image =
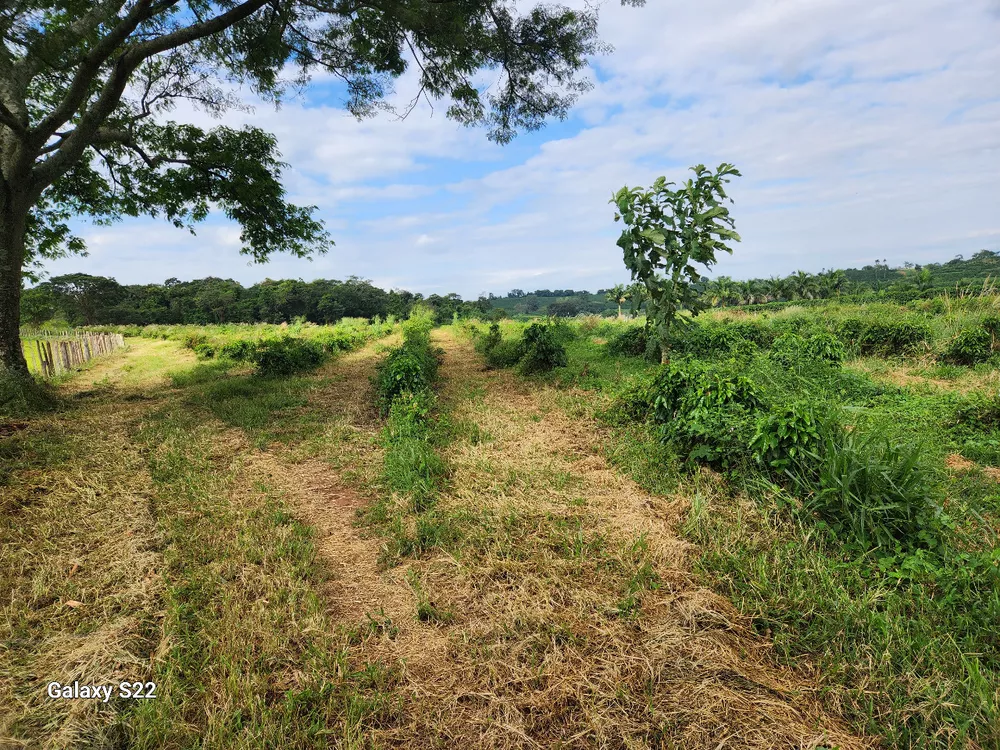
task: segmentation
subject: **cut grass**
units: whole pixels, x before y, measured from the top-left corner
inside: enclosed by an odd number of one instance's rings
[[[388,495],[368,508],[365,521],[384,537],[383,562],[389,568],[405,563],[426,637],[420,652],[407,654],[411,675],[398,727],[373,732],[373,742],[396,746],[459,746],[510,748],[525,746],[716,746],[721,732],[751,748],[830,742],[845,748],[865,746],[795,693],[803,686],[770,667],[767,647],[723,601],[694,585],[684,566],[689,547],[674,537],[664,518],[676,518],[676,508],[662,499],[644,495],[594,457],[590,427],[566,423],[555,405],[556,391],[543,398],[518,388],[508,373],[484,374],[470,347],[456,341],[447,329],[434,335],[446,347],[437,424],[448,428],[440,446],[450,474],[431,507],[420,511],[398,496]]]
[[[561,402],[567,413],[600,416],[608,420],[604,454],[646,488],[662,492],[674,489],[693,498],[684,535],[703,550],[696,567],[701,579],[732,600],[741,612],[752,618],[756,631],[773,639],[781,661],[794,665],[809,657],[822,674],[824,704],[847,717],[858,730],[878,734],[892,747],[1000,747],[1000,646],[993,625],[1000,616],[1000,592],[974,591],[975,583],[963,578],[961,563],[924,575],[879,568],[876,560],[849,555],[797,512],[798,504],[745,473],[727,478],[708,472],[685,475],[649,425],[632,422],[606,407],[622,387],[626,371],[612,367],[599,347],[583,337],[571,343],[569,372],[551,378],[565,389]],[[923,440],[928,462],[942,468],[948,451],[961,451],[992,460],[994,435],[986,425],[963,427],[969,434],[958,435],[945,424],[948,416],[996,379],[996,372],[981,368],[943,368],[868,358],[850,363],[849,367],[891,386],[881,392],[849,381],[839,403],[852,406],[853,428],[903,441]],[[966,549],[997,549],[999,488],[980,472],[967,471],[944,478],[948,511],[968,540]],[[655,368],[632,358],[629,367],[632,374]]]
[[[129,390],[120,389],[125,377],[109,371],[105,386],[76,391],[86,396],[51,421],[36,422],[0,443],[9,491],[4,493],[2,536],[3,673],[0,688],[0,738],[25,746],[234,747],[362,747],[369,727],[391,725],[397,712],[400,668],[392,659],[370,664],[356,654],[364,644],[389,637],[391,622],[372,628],[370,617],[331,625],[322,593],[327,573],[318,563],[312,530],[295,520],[277,491],[244,463],[253,450],[248,441],[265,434],[258,411],[239,404],[260,402],[267,392],[256,380],[252,388],[210,365],[193,372],[186,353],[171,361],[127,358]],[[157,699],[144,702],[114,700],[107,704],[48,700],[43,685],[50,680],[114,683],[124,679],[157,682]],[[323,414],[296,415],[307,386],[295,384],[262,404],[271,429],[300,434],[321,425]],[[215,387],[229,397],[222,413],[242,429],[228,431],[198,396]],[[165,373],[172,371],[176,391],[168,391]]]

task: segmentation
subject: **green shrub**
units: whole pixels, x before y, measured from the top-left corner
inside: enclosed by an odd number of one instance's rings
[[[490,325],[489,330],[486,336],[477,341],[477,347],[480,352],[485,354],[491,352],[502,340],[502,334],[498,323],[495,322]]]
[[[677,358],[659,372],[649,389],[652,420],[659,424],[663,439],[671,443],[690,460],[698,460],[727,467],[738,465],[748,458],[757,414],[763,405],[751,381],[733,370],[734,363],[716,364]]]
[[[230,359],[236,362],[250,362],[257,347],[257,343],[248,339],[240,339],[224,344],[218,351],[219,356]]]
[[[557,325],[549,325],[534,323],[525,330],[522,338],[523,354],[519,363],[519,368],[522,374],[531,374],[550,371],[556,367],[563,367],[567,365],[567,356],[565,348],[559,340],[561,333]]]
[[[487,368],[492,369],[501,369],[515,366],[521,359],[524,353],[523,343],[519,340],[502,340],[485,353],[485,357]]]
[[[911,354],[930,339],[931,335],[929,327],[923,323],[904,321],[868,321],[857,319],[846,319],[837,326],[837,335],[842,341],[861,355],[889,356]]]
[[[827,332],[817,332],[805,338],[793,333],[786,333],[778,336],[774,341],[768,356],[786,366],[791,366],[809,362],[821,361],[831,363],[839,363],[845,358],[846,352],[844,346],[839,339]]]
[[[308,340],[287,337],[260,342],[254,349],[251,355],[251,360],[256,366],[258,374],[264,376],[275,376],[288,375],[316,368],[325,360],[325,353],[320,345]]]
[[[377,402],[383,414],[389,413],[394,400],[404,392],[417,393],[429,388],[435,377],[439,363],[436,356],[418,333],[402,345],[394,350],[379,367],[373,379]]]
[[[824,408],[812,401],[798,401],[787,406],[776,409],[758,419],[754,436],[751,440],[750,446],[756,459],[772,469],[782,471],[798,461],[802,461],[808,455],[818,450],[823,430],[829,425],[823,415]]]
[[[215,347],[210,344],[204,343],[195,345],[194,349],[197,359],[202,360],[211,359],[215,357],[216,353]]]
[[[984,327],[963,330],[948,343],[942,359],[947,362],[963,365],[972,365],[987,361],[993,354],[993,335]]]
[[[186,348],[195,350],[197,346],[208,343],[208,338],[205,334],[193,332],[184,335],[182,339],[182,345]]]
[[[644,355],[648,344],[648,336],[645,327],[631,326],[618,333],[608,341],[605,348],[608,353],[613,355],[638,357]]]

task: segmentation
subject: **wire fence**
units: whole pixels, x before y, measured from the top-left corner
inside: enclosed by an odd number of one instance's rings
[[[111,334],[76,332],[62,332],[58,333],[22,330],[21,336],[23,349],[29,368],[45,377],[53,377],[60,374],[78,369],[87,362],[96,357],[111,353],[125,346],[124,336],[120,334]]]

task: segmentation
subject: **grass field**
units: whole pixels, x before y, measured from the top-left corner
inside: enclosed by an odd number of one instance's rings
[[[831,306],[755,315],[716,311],[676,338],[667,367],[649,361],[641,323],[585,318],[549,327],[468,322],[434,329],[427,317],[332,327],[164,326],[130,330],[129,346],[58,384],[60,407],[0,431],[0,747],[259,748],[391,747],[990,748],[1000,746],[1000,544],[1000,410],[991,301],[976,300],[922,310]],[[52,700],[46,684],[155,682],[156,699]]]

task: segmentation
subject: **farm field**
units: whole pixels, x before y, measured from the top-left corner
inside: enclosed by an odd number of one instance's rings
[[[994,297],[900,306],[829,305],[756,314],[717,309],[677,334],[663,366],[640,322],[589,318],[535,324],[465,320],[439,328],[419,307],[406,322],[348,320],[336,326],[158,326],[107,329],[127,334],[128,349],[99,358],[58,384],[61,407],[0,431],[3,679],[0,683],[0,739],[14,747],[788,747],[995,747],[1000,745],[1000,544],[1000,438]],[[49,681],[113,684],[124,680],[156,683],[156,700],[52,701],[44,693]]]

